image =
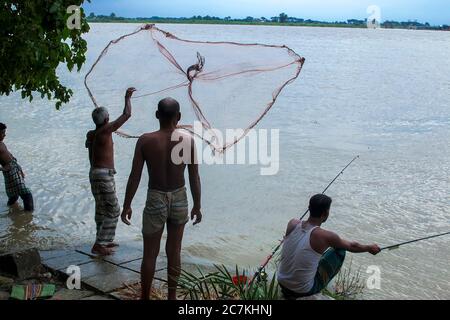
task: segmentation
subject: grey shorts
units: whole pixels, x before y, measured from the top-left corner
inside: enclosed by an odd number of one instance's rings
[[[172,224],[183,225],[189,221],[187,192],[185,187],[169,192],[165,192],[149,189],[148,192],[146,205],[143,214],[143,223],[142,232],[144,236],[151,235],[162,230],[167,222]]]

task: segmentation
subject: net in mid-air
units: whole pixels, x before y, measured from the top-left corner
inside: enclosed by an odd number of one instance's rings
[[[100,55],[86,75],[85,84],[89,95],[96,107],[102,106],[107,107],[112,115],[119,114],[123,107],[124,92],[129,87],[135,87],[137,91],[133,98],[133,116],[124,127],[121,135],[127,137],[135,137],[158,128],[155,112],[158,101],[168,96],[180,101],[183,127],[192,133],[195,120],[201,123],[202,130],[209,133],[200,137],[216,151],[222,153],[235,144],[257,125],[273,106],[284,88],[298,78],[305,60],[291,49],[285,46],[228,42],[197,41],[181,39],[153,25],[145,25],[134,32],[123,36],[110,42]],[[215,129],[225,133],[226,129],[240,129],[241,133],[230,140],[215,139]]]

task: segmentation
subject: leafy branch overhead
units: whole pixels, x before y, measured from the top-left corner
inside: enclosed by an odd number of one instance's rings
[[[8,95],[14,91],[21,91],[22,98],[32,100],[34,92],[40,93],[41,97],[55,100],[57,110],[63,103],[67,103],[73,94],[72,90],[61,84],[56,72],[58,67],[62,62],[70,72],[76,67],[79,72],[86,59],[87,43],[81,36],[90,30],[82,8],[80,12],[80,28],[68,28],[67,23],[73,12],[67,12],[69,7],[75,5],[80,7],[85,0],[35,0],[31,1],[15,0],[5,0],[0,6],[0,95]]]

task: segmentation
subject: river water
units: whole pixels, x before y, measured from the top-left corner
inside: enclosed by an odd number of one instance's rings
[[[346,238],[385,245],[450,230],[449,189],[450,159],[450,33],[427,31],[241,26],[161,25],[160,27],[183,38],[285,44],[308,59],[300,78],[284,91],[274,107],[257,127],[262,128],[280,128],[280,170],[276,176],[260,176],[260,167],[253,165],[201,166],[204,221],[199,226],[187,226],[183,251],[184,261],[202,264],[220,263],[256,267],[281,237],[289,219],[300,215],[305,209],[310,196],[321,191],[334,176],[357,154],[362,156],[327,192],[334,199],[330,218],[325,227]],[[8,125],[7,145],[26,170],[28,184],[33,191],[37,210],[33,215],[8,214],[4,189],[0,190],[0,250],[37,246],[44,249],[74,246],[92,241],[95,233],[94,206],[88,179],[88,161],[84,143],[85,132],[92,128],[90,117],[92,105],[82,84],[84,74],[109,40],[136,29],[136,24],[93,24],[87,39],[89,44],[88,61],[80,73],[59,72],[63,81],[74,89],[72,102],[56,112],[52,103],[37,98],[33,103],[24,102],[17,94],[0,98],[0,120]],[[349,255],[354,271],[360,268],[363,281],[369,276],[366,272],[371,265],[381,270],[381,289],[365,289],[364,297],[370,299],[450,299],[450,238],[446,237],[403,247],[399,250],[386,252],[374,257],[367,254]],[[115,136],[118,197],[122,204],[135,143]],[[140,241],[141,213],[144,205],[146,176],[133,203],[134,217],[132,228],[119,224],[118,239]]]

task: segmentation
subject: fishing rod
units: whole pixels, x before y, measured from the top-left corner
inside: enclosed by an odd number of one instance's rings
[[[381,248],[381,251],[386,250],[394,250],[399,248],[399,247],[404,245],[413,243],[426,240],[443,236],[448,235],[450,235],[450,232],[446,232],[446,233],[439,234],[426,237],[418,239],[408,241],[394,245],[389,246]]]
[[[261,274],[262,273],[263,273],[265,268],[270,261],[276,253],[280,248],[284,242],[284,237],[277,246],[272,252],[264,261],[260,266],[250,282],[250,286],[254,281],[255,279],[259,279]],[[322,194],[325,194],[326,192],[337,179],[342,175],[343,175],[344,171],[353,164],[353,162],[357,160],[360,156],[358,155],[352,159],[334,178],[326,187],[322,192]],[[309,207],[300,218],[301,221],[308,214],[309,210]]]

